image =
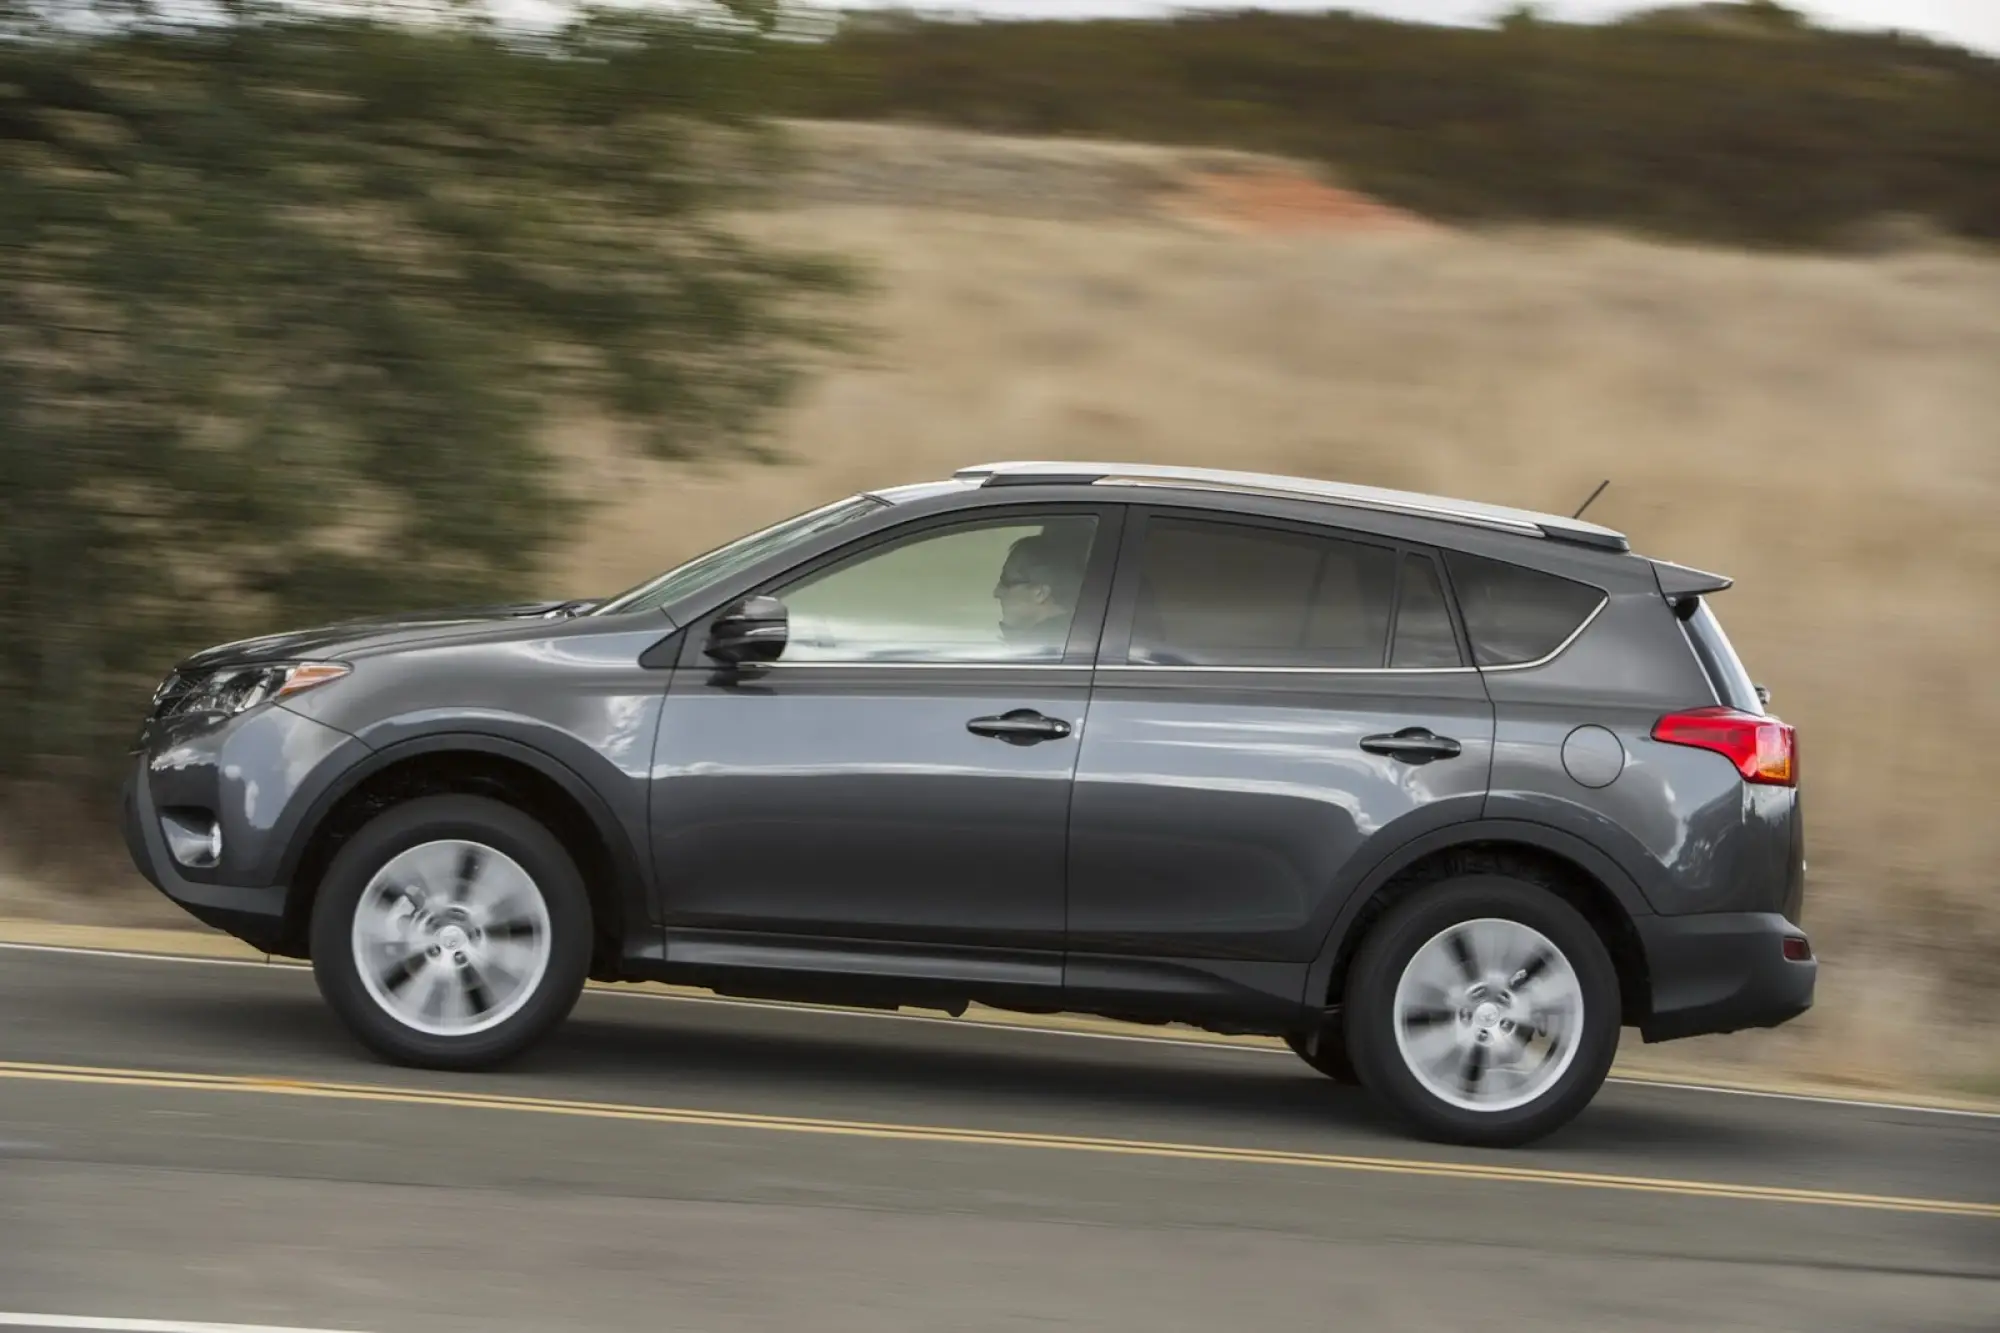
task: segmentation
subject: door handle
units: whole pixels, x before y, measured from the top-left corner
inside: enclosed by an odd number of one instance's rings
[[[977,735],[999,739],[1015,745],[1035,744],[1041,741],[1067,737],[1072,731],[1071,723],[1043,715],[1032,709],[1014,709],[1004,714],[974,718],[967,722],[967,730]]]
[[[1457,740],[1436,735],[1423,727],[1408,727],[1391,734],[1382,734],[1365,737],[1359,743],[1363,750],[1413,763],[1424,763],[1436,759],[1456,757],[1462,753],[1462,746]]]

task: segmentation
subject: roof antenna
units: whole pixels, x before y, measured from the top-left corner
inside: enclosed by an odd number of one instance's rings
[[[1580,519],[1582,515],[1599,496],[1603,493],[1610,483],[1610,478],[1605,478],[1596,488],[1576,511],[1572,516],[1573,519]]]

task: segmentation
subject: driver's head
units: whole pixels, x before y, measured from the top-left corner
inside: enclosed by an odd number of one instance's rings
[[[1000,622],[1003,630],[1020,630],[1067,621],[1074,609],[1081,581],[1083,561],[1077,552],[1059,547],[1047,534],[1038,534],[1015,541],[1006,558],[994,594],[1000,605]]]

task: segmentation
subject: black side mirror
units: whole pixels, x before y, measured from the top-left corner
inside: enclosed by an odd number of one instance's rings
[[[760,596],[747,599],[724,610],[712,624],[704,650],[706,655],[720,662],[731,665],[775,661],[782,653],[789,638],[788,612],[784,603],[773,597]]]

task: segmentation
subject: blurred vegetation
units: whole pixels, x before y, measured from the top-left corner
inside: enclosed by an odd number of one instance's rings
[[[804,297],[842,284],[831,264],[750,248],[711,221],[760,177],[747,95],[756,16],[699,25],[597,15],[542,40],[505,40],[475,19],[433,10],[422,24],[300,19],[235,3],[193,27],[151,11],[0,0],[0,626],[0,782],[30,780],[40,791],[88,791],[113,767],[154,683],[182,653],[224,638],[365,612],[517,595],[571,512],[537,430],[566,405],[606,415],[658,455],[753,445],[759,414],[783,398],[808,348],[831,329]],[[718,171],[716,144],[747,143]]]
[[[1448,219],[1588,222],[1753,244],[1836,245],[1884,217],[1916,217],[1960,237],[2000,240],[2000,62],[1911,38],[1819,32],[1772,3],[1653,14],[1603,28],[1546,23],[1524,8],[1492,30],[1431,28],[1349,16],[1242,14],[1162,22],[968,23],[856,14],[824,30],[779,0],[726,0],[685,13],[587,12],[558,32],[502,31],[457,0],[309,12],[242,0],[0,0],[0,625],[0,790],[96,791],[164,666],[189,649],[241,634],[385,609],[517,595],[574,513],[543,443],[548,425],[573,408],[606,416],[657,455],[745,450],[830,329],[820,296],[852,285],[838,265],[752,246],[722,227],[719,209],[755,200],[785,159],[765,129],[771,118],[922,119],[988,130],[1244,147],[1307,156],[1391,202]]]
[[[1767,245],[1840,245],[1884,218],[1919,217],[1946,234],[2000,241],[2000,61],[1905,36],[1820,31],[1781,6],[1767,2],[1664,10],[1599,27],[1542,21],[1526,6],[1492,29],[1430,27],[1348,15],[1231,14],[1153,21],[967,23],[872,15],[851,17],[830,42],[781,49],[782,73],[765,81],[776,110],[802,117],[927,120],[995,132],[1086,135],[1274,151],[1325,162],[1346,182],[1410,209],[1453,220],[1609,224],[1692,238]]]

